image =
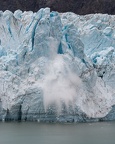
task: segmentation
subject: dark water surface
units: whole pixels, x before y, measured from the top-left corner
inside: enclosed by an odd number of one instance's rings
[[[0,144],[115,144],[115,122],[90,123],[70,124],[46,124],[30,122],[14,123],[13,122],[9,123],[2,123],[1,121],[0,126]]]

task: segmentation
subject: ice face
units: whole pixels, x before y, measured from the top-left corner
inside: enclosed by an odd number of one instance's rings
[[[13,13],[8,10],[0,13],[0,90],[0,120],[27,120],[50,121],[62,121],[66,122],[68,121],[72,122],[83,121],[99,120],[106,116],[110,111],[115,102],[114,99],[114,79],[115,75],[114,68],[114,21],[113,23],[114,16],[98,14],[92,15],[80,16],[70,13],[59,14],[58,12],[50,12],[50,8],[44,8],[35,13],[31,12],[23,12],[18,10]],[[112,118],[109,115],[107,119]],[[113,118],[114,113],[112,115]]]

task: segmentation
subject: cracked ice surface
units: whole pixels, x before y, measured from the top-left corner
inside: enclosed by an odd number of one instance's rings
[[[13,13],[9,11],[0,12],[0,120],[27,120],[50,121],[62,121],[66,122],[89,121],[97,121],[105,117],[107,121],[114,119],[114,110],[110,116],[108,115],[115,103],[115,80],[115,65],[114,67],[115,57],[114,50],[115,44],[114,40],[115,38],[114,25],[115,16],[105,15],[99,14],[82,16],[76,15],[73,13],[65,13],[61,14],[57,12],[50,12],[50,8],[44,8],[35,13],[31,12],[23,12],[18,10]]]

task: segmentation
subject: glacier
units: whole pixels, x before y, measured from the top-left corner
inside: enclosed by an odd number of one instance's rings
[[[59,13],[54,11],[50,12],[50,8],[44,8],[35,13],[31,11],[25,12],[18,10],[13,13],[8,10],[4,12],[0,11],[0,121],[15,121],[20,120],[20,121],[65,122],[87,122],[96,121],[115,120],[115,43],[115,16],[106,14],[92,14],[81,16],[70,12],[64,13]]]

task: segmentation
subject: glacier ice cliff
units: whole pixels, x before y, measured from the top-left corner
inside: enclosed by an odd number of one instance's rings
[[[18,10],[13,13],[7,10],[4,12],[0,11],[0,120],[7,121],[7,120],[38,121],[63,122],[81,122],[94,121],[115,120],[115,50],[115,16],[104,14],[93,14],[82,16],[70,12],[66,13],[50,12],[49,8],[44,8],[35,13],[31,11],[25,12]]]

